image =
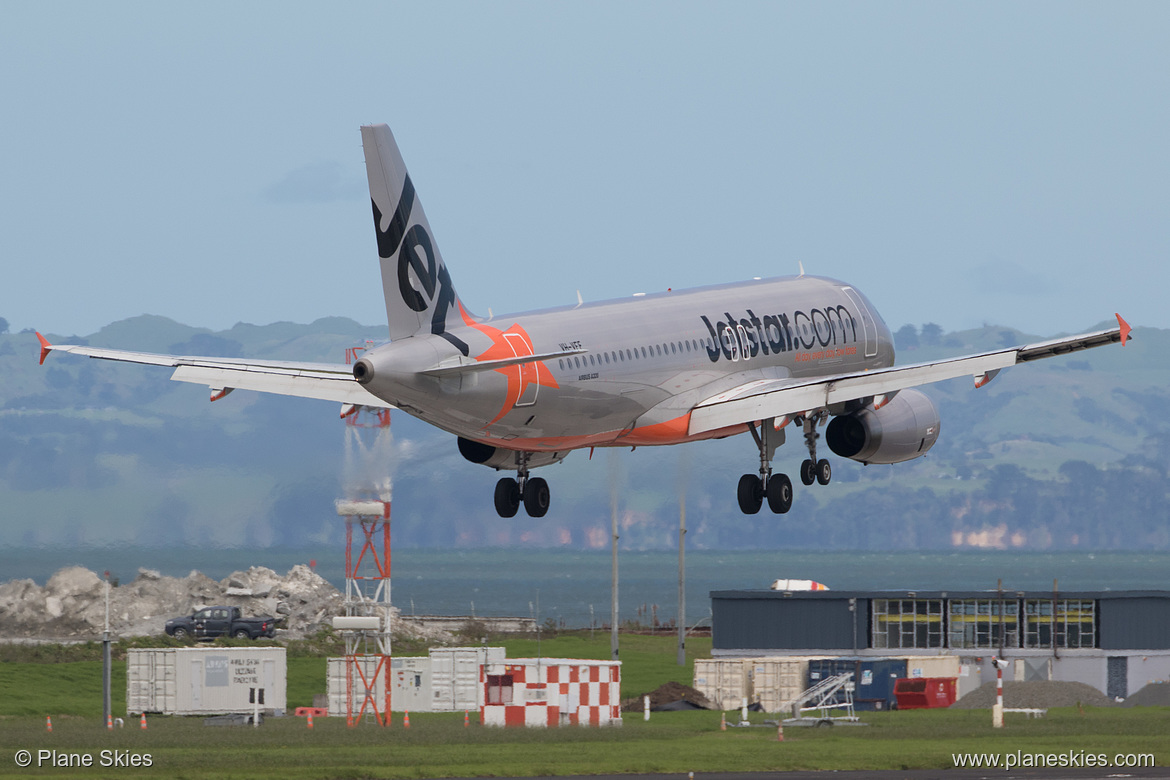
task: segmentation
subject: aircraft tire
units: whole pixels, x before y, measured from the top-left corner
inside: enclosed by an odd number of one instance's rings
[[[832,473],[832,468],[830,462],[826,459],[821,459],[816,464],[816,480],[821,486],[830,484]]]
[[[550,491],[546,480],[539,477],[527,479],[523,493],[523,501],[527,514],[534,518],[543,517],[548,511],[550,504]]]
[[[800,477],[803,484],[810,487],[815,482],[817,477],[816,472],[816,465],[814,461],[810,459],[806,459],[802,461],[800,468]]]
[[[510,518],[516,515],[520,504],[520,492],[518,483],[514,479],[505,477],[500,479],[497,483],[494,495],[495,508],[499,516],[503,518]]]
[[[786,474],[780,473],[772,475],[767,484],[766,492],[769,508],[774,514],[785,514],[791,509],[793,498],[792,482]]]
[[[755,514],[759,512],[763,502],[764,492],[762,483],[758,475],[747,474],[740,477],[737,490],[737,497],[740,509],[745,514]]]

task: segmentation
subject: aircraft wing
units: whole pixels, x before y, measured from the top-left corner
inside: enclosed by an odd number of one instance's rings
[[[212,392],[211,400],[217,400],[236,388],[277,394],[334,401],[350,406],[392,408],[390,404],[370,393],[354,379],[349,366],[336,364],[164,355],[75,345],[53,345],[38,333],[41,346],[41,364],[51,351],[59,351],[101,359],[174,368],[172,380],[208,385]]]
[[[756,380],[716,395],[701,402],[691,412],[688,433],[693,435],[730,426],[772,418],[795,415],[849,401],[892,394],[900,390],[968,375],[974,377],[977,388],[986,384],[1001,370],[1016,364],[1118,342],[1124,345],[1130,336],[1130,326],[1117,314],[1118,328],[1061,338],[989,352],[931,362],[805,379]]]

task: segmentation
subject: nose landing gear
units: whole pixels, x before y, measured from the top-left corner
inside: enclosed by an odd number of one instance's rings
[[[804,436],[810,457],[802,462],[800,469],[801,482],[809,487],[815,482],[826,486],[831,481],[832,471],[831,464],[825,459],[817,459],[817,449],[816,442],[821,436],[815,429],[824,423],[828,416],[826,412],[821,411],[814,414],[805,416],[803,422]]]

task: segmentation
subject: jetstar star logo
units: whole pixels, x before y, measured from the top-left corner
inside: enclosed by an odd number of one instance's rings
[[[507,389],[504,403],[498,415],[483,427],[489,427],[515,408],[534,404],[540,386],[555,388],[559,387],[548,367],[541,360],[498,368],[494,370],[507,378]],[[475,322],[468,314],[461,303],[456,303],[465,324],[487,336],[493,345],[475,357],[479,361],[499,360],[536,354],[531,338],[520,325],[514,324],[505,331]]]

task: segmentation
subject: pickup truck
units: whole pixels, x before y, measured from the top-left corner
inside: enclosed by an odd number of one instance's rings
[[[273,638],[275,629],[275,618],[268,616],[250,618],[242,617],[239,607],[219,606],[202,608],[189,616],[175,618],[167,621],[165,628],[167,634],[178,639],[193,637],[198,639],[228,636],[239,639],[255,639],[262,637]]]

